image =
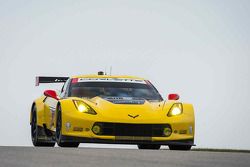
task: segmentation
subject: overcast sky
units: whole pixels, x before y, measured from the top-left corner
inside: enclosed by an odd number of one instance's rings
[[[33,100],[41,95],[46,88],[60,88],[60,85],[43,85],[35,88],[35,76],[39,75],[58,76],[69,76],[79,74],[88,74],[107,69],[112,66],[114,74],[123,74],[139,76],[150,79],[160,91],[164,98],[170,93],[175,92],[179,93],[182,101],[194,104],[196,115],[196,137],[195,142],[198,147],[227,148],[250,149],[250,130],[249,126],[250,116],[250,18],[250,0],[244,0],[171,0],[112,0],[99,1],[89,0],[76,0],[72,1],[64,0],[57,1],[47,0],[40,1],[14,0],[0,0],[0,71],[1,79],[0,86],[1,90],[0,103],[0,130],[1,134],[0,145],[31,145],[30,135],[29,118],[30,107]]]

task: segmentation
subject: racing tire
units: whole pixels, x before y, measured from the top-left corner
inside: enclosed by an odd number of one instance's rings
[[[172,150],[179,150],[186,151],[191,150],[191,147],[193,146],[187,145],[169,145],[169,149]]]
[[[32,142],[35,147],[54,147],[55,143],[55,142],[52,141],[48,142],[44,139],[42,140],[38,138],[42,137],[42,135],[41,135],[43,130],[44,130],[43,128],[38,126],[37,123],[37,116],[36,107],[35,104],[32,108],[31,119],[31,136]]]
[[[144,149],[155,150],[159,150],[161,146],[162,145],[156,144],[141,144],[137,145],[138,147],[138,149]]]
[[[79,143],[77,142],[63,142],[61,138],[62,138],[61,127],[62,129],[62,119],[61,110],[61,106],[59,105],[57,109],[58,111],[57,110],[56,126],[56,141],[58,146],[63,147],[73,147],[77,148],[79,145]]]

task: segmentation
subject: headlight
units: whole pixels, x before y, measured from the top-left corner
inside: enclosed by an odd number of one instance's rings
[[[92,108],[82,101],[77,100],[73,100],[74,103],[76,107],[79,112],[84,113],[95,115],[97,114]]]
[[[174,104],[173,104],[168,113],[167,116],[172,117],[170,116],[175,116],[179,115],[183,113],[183,108],[182,103],[176,103]]]

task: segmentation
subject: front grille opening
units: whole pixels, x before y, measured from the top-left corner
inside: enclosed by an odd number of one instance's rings
[[[133,136],[152,137],[164,137],[163,130],[164,132],[164,128],[171,128],[169,124],[135,124],[117,123],[108,123],[98,122],[93,125],[98,125],[101,127],[102,131],[102,133],[98,135],[109,136]]]

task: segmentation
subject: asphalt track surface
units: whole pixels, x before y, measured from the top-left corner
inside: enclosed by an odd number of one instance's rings
[[[166,149],[156,150],[147,150],[108,148],[45,148],[23,147],[0,147],[0,167],[71,167],[140,167],[185,167],[250,167],[250,153],[215,152],[193,151],[171,151]]]

